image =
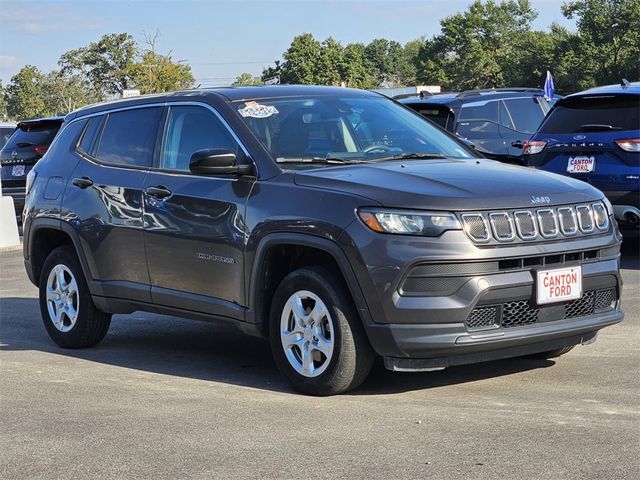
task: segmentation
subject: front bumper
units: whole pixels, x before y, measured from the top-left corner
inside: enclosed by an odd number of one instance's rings
[[[375,236],[354,226],[348,232],[352,241],[345,245],[351,255],[364,254],[353,264],[369,307],[370,321],[364,325],[375,352],[386,358],[387,367],[398,370],[423,370],[552,350],[589,341],[599,329],[620,322],[624,316],[618,305],[623,283],[619,271],[619,251],[621,236],[613,225],[607,234],[565,241],[483,248],[471,245],[462,232],[447,232],[440,239],[413,238],[403,241]],[[575,301],[540,306],[536,304],[536,271],[581,265],[583,274],[583,298]],[[476,311],[494,309],[495,324],[477,325],[471,321]],[[393,241],[385,248],[380,248],[377,241]]]

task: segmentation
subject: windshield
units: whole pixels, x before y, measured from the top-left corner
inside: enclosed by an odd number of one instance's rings
[[[237,102],[235,106],[240,115],[278,163],[348,163],[385,160],[399,158],[471,158],[470,154],[461,146],[428,122],[392,101],[385,98],[354,96],[311,96],[307,97],[286,97]]]

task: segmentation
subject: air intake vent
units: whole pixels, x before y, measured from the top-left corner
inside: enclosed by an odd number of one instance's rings
[[[578,205],[576,209],[580,230],[584,233],[590,233],[594,231],[594,224],[593,215],[591,209],[588,205]]]
[[[489,234],[487,222],[481,214],[464,214],[461,216],[465,230],[470,237],[476,242],[481,243],[489,241]]]
[[[517,232],[520,238],[524,240],[532,240],[536,238],[538,234],[537,228],[534,215],[529,211],[518,211],[514,213],[515,223]]]
[[[577,227],[576,216],[574,211],[572,207],[562,207],[558,209],[558,216],[561,232],[566,236],[572,236],[577,234]]]
[[[541,233],[544,238],[554,238],[558,236],[558,225],[556,215],[554,211],[550,209],[542,209],[537,211],[540,228]]]
[[[494,236],[500,241],[510,241],[515,238],[514,227],[513,223],[509,215],[503,211],[499,213],[491,213],[489,216]]]

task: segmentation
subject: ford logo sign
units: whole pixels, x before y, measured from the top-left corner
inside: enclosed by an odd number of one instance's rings
[[[576,135],[572,138],[575,140],[582,140],[586,139],[586,136],[584,135]]]
[[[541,204],[549,204],[551,200],[550,201],[550,197],[546,196],[531,196],[530,200],[532,204],[536,205]]]

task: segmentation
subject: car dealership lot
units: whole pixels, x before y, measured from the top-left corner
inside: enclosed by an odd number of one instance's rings
[[[378,366],[361,388],[349,394],[322,399],[297,395],[277,372],[267,343],[219,326],[147,314],[115,317],[106,340],[91,350],[62,350],[47,337],[37,306],[37,290],[27,281],[19,250],[0,254],[0,478],[322,478],[350,476],[354,478],[636,478],[640,470],[638,451],[640,443],[640,348],[640,270],[638,233],[634,231],[624,245],[623,265],[625,322],[603,330],[595,344],[577,348],[557,361],[515,359],[418,374],[393,374]]]

